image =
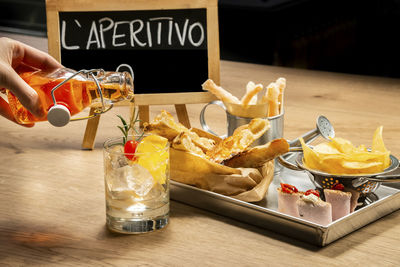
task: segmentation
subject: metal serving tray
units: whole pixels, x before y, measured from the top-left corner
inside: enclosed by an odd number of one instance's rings
[[[325,246],[346,235],[400,208],[400,189],[382,185],[364,201],[364,205],[360,207],[354,212],[326,226],[319,225],[299,218],[293,217],[277,211],[277,189],[281,182],[295,185],[300,190],[305,190],[316,187],[311,182],[306,172],[293,171],[283,168],[280,173],[276,173],[268,191],[266,199],[256,203],[250,203],[242,201],[216,193],[194,187],[173,181],[171,181],[171,199],[181,202],[203,209],[244,222],[313,244],[321,246]]]

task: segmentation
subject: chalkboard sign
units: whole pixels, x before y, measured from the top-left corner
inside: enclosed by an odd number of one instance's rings
[[[135,104],[139,106],[139,114],[142,122],[149,120],[149,105],[166,104],[174,104],[180,122],[190,129],[190,124],[185,104],[194,103],[205,103],[216,98],[212,94],[201,90],[201,84],[209,77],[218,84],[220,71],[219,58],[219,44],[217,0],[149,0],[143,1],[129,0],[81,0],[77,1],[65,0],[46,0],[47,29],[49,53],[67,67],[78,70],[82,69],[101,68],[107,71],[113,71],[122,66],[121,70],[132,70],[134,74],[135,96]],[[100,115],[88,121],[82,145],[83,149],[93,149]],[[93,114],[94,108],[89,113]]]
[[[65,66],[77,70],[81,69],[100,68],[113,71],[122,66],[121,70],[133,69],[134,74],[136,103],[140,105],[204,103],[214,98],[210,93],[202,91],[201,85],[208,77],[219,83],[219,52],[217,6],[217,0],[189,1],[172,1],[152,0],[146,1],[98,0],[94,2],[90,0],[80,1],[78,6],[66,0],[47,0],[49,52]]]

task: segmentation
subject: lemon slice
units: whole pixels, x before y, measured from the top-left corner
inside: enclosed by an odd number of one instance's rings
[[[154,180],[160,184],[165,184],[167,176],[169,159],[169,151],[167,148],[168,143],[168,139],[157,135],[150,135],[143,138],[138,145],[135,153],[138,158],[138,164],[147,169],[153,177]]]

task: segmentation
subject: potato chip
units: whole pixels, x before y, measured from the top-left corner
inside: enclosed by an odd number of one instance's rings
[[[379,126],[375,132],[373,138],[372,147],[370,151],[366,149],[365,145],[355,146],[348,140],[341,138],[331,138],[330,142],[318,144],[312,149],[305,144],[303,139],[300,139],[303,149],[304,158],[303,160],[305,165],[308,168],[325,172],[332,174],[341,175],[366,174],[378,173],[390,166],[390,153],[385,147],[382,136],[382,126]]]
[[[379,127],[378,127],[374,133],[373,139],[372,142],[372,146],[371,150],[374,152],[376,151],[383,152],[387,152],[387,150],[383,142],[382,131],[383,131],[383,127],[381,126]]]
[[[318,170],[320,169],[319,158],[319,153],[315,151],[306,145],[303,139],[304,138],[301,138],[299,139],[302,145],[304,157],[303,160],[305,162],[303,162],[308,168]]]
[[[361,145],[357,147],[357,151],[364,152],[368,152],[368,151],[365,145],[361,144],[363,145]]]
[[[390,164],[390,151],[387,150],[384,144],[383,139],[382,133],[383,131],[383,126],[379,126],[374,133],[372,144],[372,149],[371,147],[372,152],[380,152],[385,153],[383,162],[386,169]]]
[[[337,154],[341,152],[335,148],[335,147],[330,144],[332,143],[320,143],[314,147],[314,151],[321,153],[328,154]]]
[[[344,161],[342,165],[343,165],[344,168],[353,169],[361,172],[358,173],[365,173],[363,172],[371,173],[378,172],[381,167],[382,163],[383,162],[367,162],[349,161]]]
[[[330,144],[340,151],[340,152],[345,154],[349,154],[353,152],[354,148],[353,144],[349,141],[345,139],[336,137],[337,138],[329,138],[331,139],[331,143]]]

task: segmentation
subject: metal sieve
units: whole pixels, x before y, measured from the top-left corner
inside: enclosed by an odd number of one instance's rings
[[[393,174],[387,174],[395,170],[399,167],[399,160],[392,155],[390,155],[391,165],[382,172],[378,173],[370,174],[348,175],[335,175],[307,168],[304,164],[303,159],[303,150],[299,147],[290,148],[289,153],[297,152],[298,154],[295,161],[295,164],[287,160],[282,156],[278,158],[279,163],[283,166],[290,169],[300,171],[306,171],[311,180],[315,186],[325,189],[330,189],[334,183],[341,183],[347,188],[356,190],[363,194],[374,192],[379,187],[382,182],[400,182],[400,176]]]
[[[400,176],[392,174],[393,175],[387,174],[397,169],[399,165],[399,160],[392,155],[390,155],[391,165],[382,172],[380,173],[353,175],[335,175],[307,168],[304,164],[303,159],[303,152],[300,141],[299,142],[300,137],[292,141],[289,141],[290,149],[288,153],[279,157],[278,158],[278,162],[283,166],[290,169],[300,171],[306,171],[311,180],[315,186],[325,189],[329,189],[336,183],[341,183],[347,188],[356,190],[363,194],[374,192],[379,187],[382,182],[400,182]],[[329,140],[335,136],[335,132],[333,127],[329,120],[324,116],[318,116],[316,123],[316,128],[308,132],[301,136],[306,144],[311,143],[316,138],[321,135],[325,139]],[[295,160],[295,164],[289,161],[290,157],[296,154],[298,154]]]

